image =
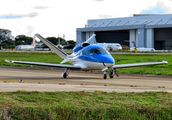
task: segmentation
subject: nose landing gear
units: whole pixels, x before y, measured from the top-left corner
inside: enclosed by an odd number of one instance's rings
[[[115,74],[118,78],[119,76],[115,68],[114,70],[113,70],[109,73],[109,77],[112,79],[114,76]],[[105,71],[103,77],[105,80],[107,77],[107,75]]]
[[[112,79],[114,76],[114,72],[112,70],[109,75],[110,78]]]
[[[107,77],[107,75],[105,71],[103,77],[105,80]]]

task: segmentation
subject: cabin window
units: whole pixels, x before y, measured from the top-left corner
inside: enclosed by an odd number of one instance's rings
[[[85,49],[84,54],[85,56],[87,53],[88,49]]]
[[[103,54],[103,51],[100,49],[99,49],[95,48],[97,49],[92,49],[89,51],[89,55],[90,55]]]
[[[103,48],[103,52],[106,54],[110,54],[107,50]]]
[[[80,53],[80,57],[82,55],[83,51],[83,49]]]

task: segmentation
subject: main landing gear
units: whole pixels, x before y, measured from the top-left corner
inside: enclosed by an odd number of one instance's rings
[[[70,74],[68,74],[69,69],[65,69],[65,70],[62,74],[61,76],[64,78],[68,78],[66,77]]]
[[[113,70],[109,73],[109,77],[112,79],[114,77],[114,73],[118,78],[119,76],[115,68],[114,70]],[[105,80],[107,77],[107,73],[105,71],[103,77]]]

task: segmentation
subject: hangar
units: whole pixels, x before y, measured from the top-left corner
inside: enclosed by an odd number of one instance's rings
[[[157,50],[172,50],[172,14],[164,14],[160,15],[156,14],[134,14],[133,17],[116,18],[104,19],[99,19],[87,20],[87,25],[83,28],[78,28],[76,29],[77,39],[77,44],[83,42],[87,39],[94,33],[96,34],[96,38],[97,42],[102,43],[104,42],[109,43],[119,43],[122,45],[126,45],[130,47],[134,47],[133,41],[134,42],[135,42],[137,47],[154,48]]]

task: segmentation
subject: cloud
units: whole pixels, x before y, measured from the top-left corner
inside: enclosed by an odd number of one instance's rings
[[[167,12],[165,10],[159,7],[157,7],[149,10],[145,10],[140,13],[142,14],[165,14]]]
[[[1,15],[0,19],[13,19],[18,18],[22,18],[22,16],[13,16],[7,15],[5,16],[6,15],[2,16]]]
[[[106,15],[99,15],[100,20],[101,19],[108,18],[112,18],[112,16],[110,15],[104,14]]]
[[[37,16],[39,14],[35,12],[32,13],[24,14],[12,14],[0,15],[0,19],[13,19],[27,17],[32,17],[32,18]]]
[[[157,5],[158,6],[165,10],[167,12],[165,13],[169,13],[168,14],[172,12],[171,6],[172,4],[172,2],[168,2],[170,1],[166,2],[158,2]]]
[[[47,9],[49,7],[41,6],[35,6],[34,9]]]
[[[168,14],[172,12],[171,6],[172,4],[172,2],[167,1],[165,2],[166,1],[163,2],[160,1],[156,2],[156,3],[153,7],[153,5],[148,6],[147,8],[142,10],[140,13],[143,14]]]
[[[71,39],[76,39],[76,28],[82,28],[87,24],[87,20],[94,19],[111,18],[132,16],[132,14],[137,14],[141,13],[145,11],[154,11],[154,13],[157,13],[158,9],[162,12],[163,10],[167,13],[172,13],[172,1],[166,0],[149,0],[149,2],[142,0],[4,0],[0,5],[0,28],[3,28],[11,30],[13,35],[16,36],[22,34],[24,34],[28,36],[32,36],[36,33],[40,33],[44,37],[52,37],[50,36],[58,37],[59,34],[61,38],[65,33],[66,38]],[[5,19],[10,15],[11,19]],[[15,18],[16,19],[12,19],[12,17]]]
[[[99,1],[97,2],[103,1],[105,0],[95,0],[93,1]]]
[[[26,33],[27,35],[31,35],[34,34],[34,27],[32,26],[26,26],[26,31],[27,29]]]

